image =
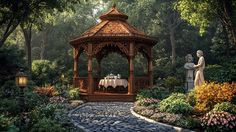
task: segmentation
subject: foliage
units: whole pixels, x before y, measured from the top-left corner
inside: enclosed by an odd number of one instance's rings
[[[154,113],[150,118],[156,121],[161,122],[172,124],[174,124],[174,123],[179,121],[182,117],[182,116],[178,114],[166,113]]]
[[[48,86],[46,87],[38,87],[34,89],[34,92],[42,95],[47,95],[45,96],[51,97],[58,94],[58,90],[57,92],[54,86]]]
[[[37,85],[40,86],[48,84],[52,84],[56,81],[59,80],[59,76],[56,69],[57,69],[57,65],[54,63],[48,60],[34,60],[32,64],[32,78]]]
[[[193,107],[191,106],[185,101],[186,97],[184,94],[176,93],[174,93],[169,96],[169,97],[165,99],[160,102],[160,111],[165,112],[179,114],[183,114],[187,115],[191,113],[192,113],[193,109]]]
[[[23,50],[19,49],[19,47],[15,45],[5,45],[0,48],[0,65],[1,63],[0,72],[0,86],[1,86],[5,85],[3,84],[11,80],[13,81],[15,80],[15,76],[17,72],[18,72],[20,68],[25,68],[26,64],[24,59],[24,54]],[[14,90],[14,85],[12,87]]]
[[[149,89],[144,89],[139,92],[136,97],[136,100],[140,100],[146,98],[162,99],[167,97],[169,94],[169,93],[165,88],[154,86],[153,88]]]
[[[196,105],[196,101],[195,92],[196,91],[192,90],[187,94],[187,101],[191,106],[195,106]]]
[[[58,109],[62,109],[63,107],[63,105],[55,104],[46,104],[44,105],[38,106],[33,109],[30,113],[29,116],[30,114],[30,118],[32,122],[36,122],[43,118],[43,117],[47,118],[51,118],[53,119],[55,115],[55,111]]]
[[[175,123],[176,125],[184,128],[192,129],[197,128],[201,128],[201,123],[199,119],[195,119],[191,117],[186,117],[182,118]]]
[[[215,104],[223,102],[229,102],[232,100],[236,93],[236,83],[231,83],[233,84],[227,83],[218,83],[213,82],[209,83],[206,83],[200,86],[196,87],[195,88],[195,94],[196,102],[195,109],[200,112],[205,112],[211,110],[214,106]]]
[[[74,89],[70,89],[69,92],[69,99],[74,100],[81,98],[79,96],[80,93],[79,88],[72,88]]]
[[[59,96],[56,96],[52,97],[49,99],[50,103],[63,103],[67,101],[64,97]]]
[[[42,105],[47,103],[48,101],[48,97],[45,95],[41,95],[37,93],[30,91],[28,91],[26,92],[25,93],[26,109],[30,110],[39,105]]]
[[[224,131],[234,131],[236,127],[236,116],[227,112],[221,112],[213,111],[211,112],[210,112],[204,115],[205,116],[201,119],[202,125],[206,130],[207,131],[221,132]]]
[[[53,131],[62,132],[66,130],[58,123],[57,123],[53,120],[49,118],[45,118],[45,117],[41,119],[35,124],[34,124],[30,131],[31,132],[40,132]]]
[[[235,60],[230,63],[226,63],[222,65],[216,65],[218,64],[212,65],[208,65],[205,70],[206,72],[205,71],[206,80],[220,82],[231,82],[236,81],[236,63],[235,63],[236,61]]]
[[[215,105],[213,111],[222,111],[227,112],[232,114],[236,114],[236,105],[232,104],[229,102],[221,102],[223,103],[219,103]]]
[[[168,77],[164,79],[164,86],[170,90],[171,91],[173,91],[175,86],[177,86],[181,85],[181,83],[176,77],[168,76]]]
[[[20,113],[19,99],[12,98],[8,99],[10,98],[4,98],[6,99],[1,99],[0,104],[0,112],[3,113],[7,113],[9,114],[16,115]]]
[[[149,98],[144,98],[140,100],[139,99],[139,104],[142,106],[152,106],[156,107],[160,105],[159,104],[160,100],[159,99]]]
[[[2,96],[4,98],[14,97],[18,95],[19,91],[19,89],[16,85],[15,81],[11,80],[9,80],[5,82],[4,85],[3,84],[1,88],[0,86],[0,91],[1,89],[0,94],[0,98]]]
[[[177,10],[180,12],[181,18],[187,21],[194,26],[200,27],[200,31],[199,31],[201,34],[205,32],[207,27],[209,27],[215,19],[217,17],[227,31],[229,37],[229,41],[234,41],[235,44],[235,32],[233,27],[235,26],[235,14],[231,12],[235,12],[236,1],[232,0],[222,0],[218,1],[212,0],[201,0],[197,1],[193,0],[179,0],[176,5]]]
[[[3,131],[8,131],[13,132],[11,131],[16,132],[20,130],[14,125],[14,123],[16,119],[17,118],[8,117],[4,116],[6,115],[0,114],[0,130]]]

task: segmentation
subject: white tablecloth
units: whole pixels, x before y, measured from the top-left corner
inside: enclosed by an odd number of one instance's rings
[[[99,87],[104,86],[102,87],[108,88],[106,87],[110,86],[114,88],[118,86],[122,86],[126,88],[128,85],[128,81],[125,79],[101,79],[99,82]]]

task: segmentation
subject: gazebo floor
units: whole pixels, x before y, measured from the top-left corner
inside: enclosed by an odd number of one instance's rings
[[[93,102],[98,101],[98,102],[100,101],[107,102],[105,101],[109,102],[114,101],[127,102],[131,102],[135,101],[135,95],[130,95],[126,93],[116,93],[100,92],[94,92],[94,94],[90,95],[86,93],[82,93],[80,94],[81,98],[87,101]]]

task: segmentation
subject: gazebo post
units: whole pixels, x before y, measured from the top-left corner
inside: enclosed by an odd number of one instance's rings
[[[149,87],[153,87],[153,69],[152,62],[152,58],[151,56],[148,60],[148,73],[149,83]]]
[[[129,78],[128,93],[130,95],[132,95],[135,89],[134,82],[134,67],[133,63],[134,57],[134,44],[132,43],[130,43],[129,58]]]
[[[73,50],[73,56],[74,64],[73,68],[74,66],[73,71],[73,75],[74,73],[73,80],[73,86],[76,87],[77,87],[76,81],[77,82],[76,80],[78,79],[78,47],[74,47]]]
[[[89,95],[93,94],[94,88],[93,82],[92,67],[92,58],[93,60],[92,53],[92,44],[90,44],[92,43],[88,44],[88,94],[91,94]]]

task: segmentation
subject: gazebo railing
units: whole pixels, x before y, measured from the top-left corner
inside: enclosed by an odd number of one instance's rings
[[[135,93],[142,89],[148,88],[149,86],[149,78],[147,76],[144,76],[140,77],[135,77],[135,89],[134,91]],[[87,92],[88,86],[88,77],[80,77],[78,78],[74,78],[74,83],[75,87],[79,87],[81,92]],[[101,78],[93,78],[94,84],[94,90],[97,90],[98,88],[98,86],[100,79],[103,79]]]

